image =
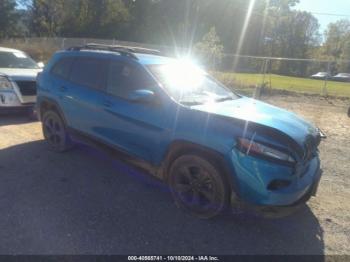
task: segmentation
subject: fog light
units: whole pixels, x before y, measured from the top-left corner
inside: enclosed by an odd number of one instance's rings
[[[274,180],[268,185],[267,189],[272,191],[281,189],[287,187],[291,184],[291,181],[285,180]]]
[[[3,106],[21,106],[20,101],[16,95],[17,94],[15,94],[11,92],[3,92],[5,93],[0,93],[0,104]]]

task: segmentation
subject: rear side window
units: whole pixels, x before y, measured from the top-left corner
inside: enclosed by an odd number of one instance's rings
[[[70,76],[70,81],[74,83],[79,85],[96,89],[101,90],[105,89],[107,78],[109,60],[105,59],[92,58],[86,57],[80,57],[76,58],[73,64]]]
[[[69,77],[70,72],[72,64],[74,60],[75,59],[71,57],[67,57],[59,60],[53,67],[51,71],[55,76],[65,79],[68,79]]]
[[[123,98],[127,98],[130,93],[135,90],[142,89],[148,89],[154,86],[155,83],[151,76],[146,72],[146,70],[139,66],[136,66],[121,62],[117,61],[111,61],[109,69],[107,89],[107,93]]]

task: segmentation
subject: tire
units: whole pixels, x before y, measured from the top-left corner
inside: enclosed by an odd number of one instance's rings
[[[187,211],[191,214],[199,218],[206,219],[212,218],[222,213],[229,201],[229,188],[218,168],[205,158],[194,154],[192,155],[184,155],[178,158],[171,164],[168,176],[168,183],[175,202],[178,207]]]
[[[43,113],[42,125],[43,133],[44,137],[48,144],[51,150],[55,152],[64,152],[71,148],[72,144],[71,142],[64,123],[62,119],[57,112],[50,110]]]

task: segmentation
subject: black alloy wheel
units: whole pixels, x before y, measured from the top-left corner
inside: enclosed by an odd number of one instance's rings
[[[211,218],[220,214],[227,205],[229,197],[229,191],[224,179],[216,167],[206,159],[196,155],[187,155],[177,158],[171,166],[168,179],[172,194],[176,204],[180,207],[188,211],[192,214],[200,218]]]
[[[50,147],[50,149],[56,152],[63,152],[67,150],[71,147],[71,143],[65,127],[64,123],[58,113],[54,111],[48,111],[44,113],[43,118],[42,124],[43,132],[44,136]]]

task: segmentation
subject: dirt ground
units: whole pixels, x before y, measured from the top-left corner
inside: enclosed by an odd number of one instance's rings
[[[320,147],[322,166],[324,173],[317,197],[312,199],[309,204],[316,217],[317,217],[323,231],[323,236],[327,253],[334,254],[343,253],[350,254],[350,177],[350,119],[347,115],[347,111],[350,105],[350,100],[336,99],[328,99],[310,96],[303,96],[279,96],[263,99],[270,103],[290,110],[302,116],[316,125],[327,135],[327,139],[323,141]]]
[[[350,120],[347,116],[347,109],[350,104],[350,100],[330,99],[308,96],[290,96],[276,95],[263,100],[276,105],[293,111],[319,126],[328,137],[320,146],[322,165],[324,173],[317,196],[308,203],[308,210],[304,210],[288,218],[277,220],[260,220],[256,218],[224,218],[212,221],[202,221],[188,216],[175,208],[168,193],[149,183],[138,182],[137,175],[127,176],[128,168],[115,167],[112,160],[86,149],[79,149],[64,155],[48,152],[42,137],[40,122],[27,122],[25,117],[17,116],[0,117],[0,195],[0,206],[2,213],[0,220],[0,254],[15,254],[115,254],[128,253],[157,254],[161,252],[186,254],[190,253],[221,254],[350,254]],[[115,202],[116,206],[111,209],[110,198]],[[76,202],[78,198],[83,202]]]

